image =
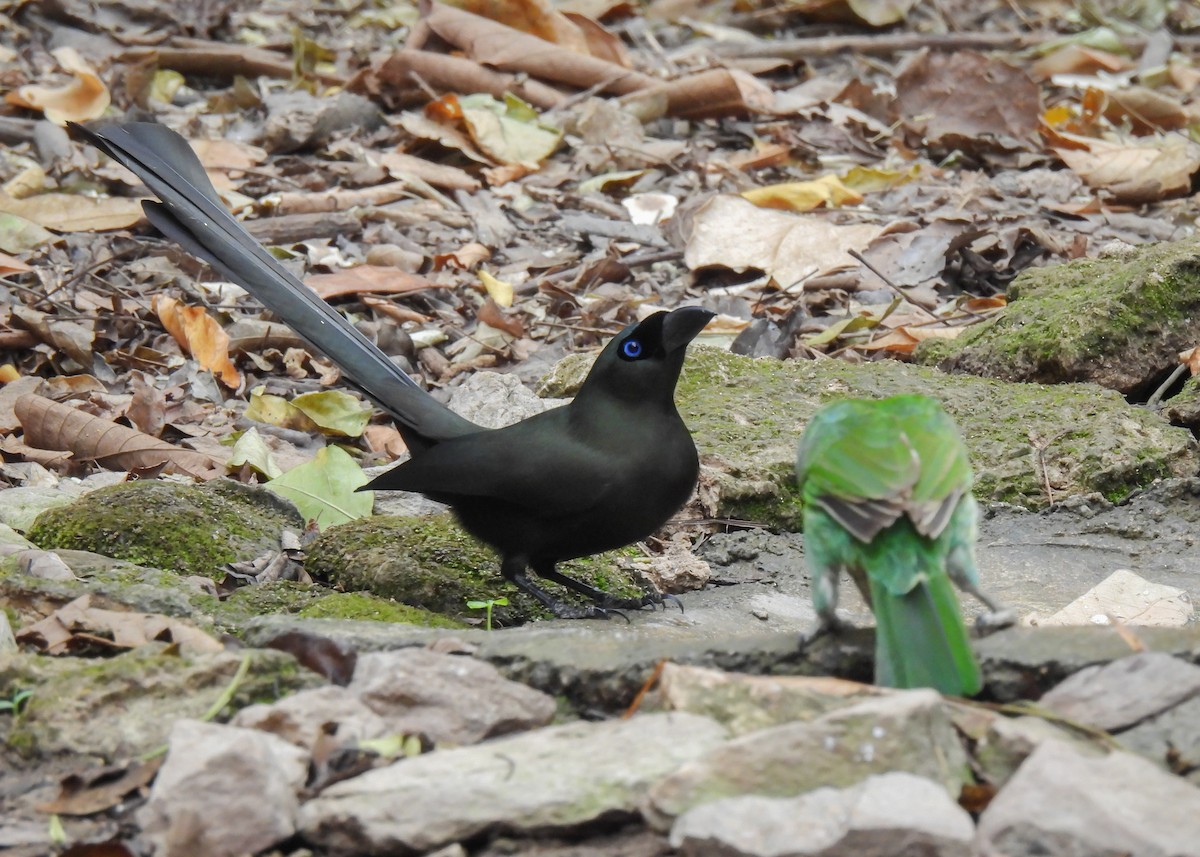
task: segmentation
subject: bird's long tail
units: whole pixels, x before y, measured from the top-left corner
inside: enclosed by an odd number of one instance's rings
[[[947,575],[933,574],[917,583],[910,591],[902,595],[892,594],[880,580],[871,577],[872,604],[877,623],[875,680],[878,685],[901,688],[931,687],[947,695],[972,696],[982,687],[981,671],[972,651],[955,592]]]
[[[414,433],[419,438],[440,439],[477,431],[478,427],[453,413],[427,394],[377,347],[316,294],[285,269],[224,207],[195,153],[181,136],[164,126],[151,123],[130,123],[93,130],[77,125],[73,126],[82,136],[136,174],[162,202],[142,202],[148,220],[166,236],[213,267],[218,273],[245,289],[341,369],[348,380],[396,418],[407,438]]]

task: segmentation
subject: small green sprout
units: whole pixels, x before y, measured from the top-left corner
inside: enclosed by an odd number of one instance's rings
[[[467,600],[466,604],[469,609],[486,609],[486,618],[485,627],[487,631],[492,631],[492,622],[493,608],[497,606],[507,606],[509,602],[506,597],[501,597],[485,600]]]

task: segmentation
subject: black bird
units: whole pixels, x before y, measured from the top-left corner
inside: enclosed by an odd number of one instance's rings
[[[687,346],[714,315],[697,306],[656,313],[622,331],[603,349],[573,402],[501,429],[483,429],[437,402],[350,323],[280,265],[225,209],[197,157],[184,139],[166,127],[151,123],[132,123],[95,130],[73,125],[86,139],[135,173],[162,202],[143,201],[146,216],[157,229],[249,292],[342,369],[349,382],[391,414],[413,457],[369,483],[365,488],[416,491],[450,506],[466,530],[501,553],[501,574],[562,618],[604,617],[612,611],[662,603],[661,595],[620,599],[556,571],[557,562],[620,547],[645,538],[665,523],[687,500],[698,478],[698,459],[694,443],[672,400]],[[582,607],[564,604],[527,578],[527,569],[587,596],[594,604]]]

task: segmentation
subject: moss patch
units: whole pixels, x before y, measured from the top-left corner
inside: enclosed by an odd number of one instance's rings
[[[1012,380],[1045,382],[1092,381],[1130,395],[1142,395],[1174,366],[1177,352],[1195,345],[1195,332],[1200,323],[1200,242],[1195,239],[1140,247],[1121,258],[1088,259],[1023,272],[1009,289],[1009,306],[995,318],[972,327],[955,340],[928,340],[917,349],[916,360],[942,369]]]
[[[475,615],[466,608],[466,601],[508,597],[510,606],[495,608],[494,621],[509,625],[522,623],[534,618],[547,618],[549,614],[538,604],[500,576],[496,555],[461,529],[449,514],[425,518],[381,516],[330,528],[308,549],[306,568],[310,574],[350,592],[364,591],[424,610],[452,617]],[[560,564],[559,571],[617,595],[636,595],[643,592],[626,573],[613,565],[612,558],[618,555],[636,555],[636,551],[628,550]],[[573,595],[545,582],[546,588],[565,600],[576,601]]]
[[[222,479],[199,485],[148,480],[123,484],[93,491],[69,505],[39,514],[27,537],[41,548],[86,550],[145,566],[221,579],[225,563],[250,559],[278,548],[280,531],[285,528],[302,529],[305,524],[293,507],[267,491]]]

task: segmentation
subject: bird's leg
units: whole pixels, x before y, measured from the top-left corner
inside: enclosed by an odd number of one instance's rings
[[[550,580],[584,595],[593,601],[600,608],[610,610],[637,610],[647,606],[658,606],[668,599],[675,602],[683,610],[681,602],[672,595],[663,595],[656,592],[645,594],[639,598],[620,598],[602,590],[558,572],[553,561],[543,560],[535,560],[530,566],[543,579]]]
[[[801,635],[800,646],[802,651],[826,634],[836,634],[850,626],[836,614],[838,595],[838,577],[840,569],[814,569],[812,573],[813,601],[818,615],[818,623],[816,628]]]
[[[988,611],[977,618],[975,624],[976,631],[983,636],[1016,624],[1017,617],[1014,609],[1003,605],[983,592],[980,588],[971,581],[959,582],[960,588],[977,599],[984,604]]]
[[[618,611],[595,605],[578,606],[563,602],[529,580],[525,572],[527,561],[524,556],[507,556],[502,559],[501,570],[503,577],[511,582],[524,592],[535,599],[559,618],[570,619],[593,618],[607,618],[615,614],[627,619]]]

